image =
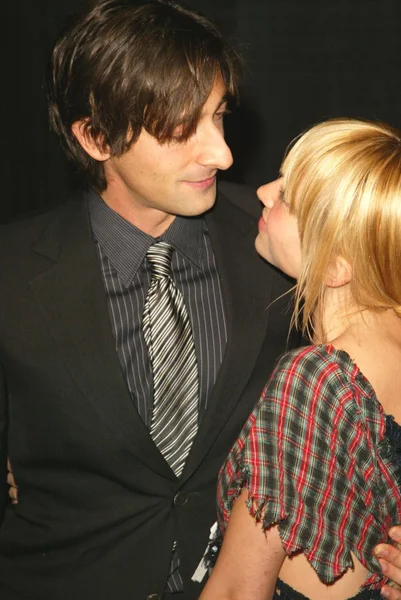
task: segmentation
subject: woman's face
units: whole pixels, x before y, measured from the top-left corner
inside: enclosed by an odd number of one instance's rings
[[[290,214],[281,190],[281,183],[278,181],[261,186],[256,193],[264,206],[262,214],[258,224],[259,232],[255,242],[255,246],[258,253],[269,262],[290,276],[297,279],[300,275],[301,261],[301,247],[297,221],[295,217]]]

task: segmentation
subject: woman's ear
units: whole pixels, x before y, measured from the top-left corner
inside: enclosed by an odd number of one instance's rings
[[[91,129],[88,125],[89,118],[84,118],[73,123],[71,127],[73,133],[79,143],[86,152],[95,160],[103,162],[109,159],[111,155],[107,146],[105,150],[98,139],[94,139],[91,135]]]
[[[352,277],[352,268],[349,262],[341,256],[337,256],[330,262],[327,275],[325,280],[325,284],[327,287],[336,288],[341,287],[347,284],[351,281]]]

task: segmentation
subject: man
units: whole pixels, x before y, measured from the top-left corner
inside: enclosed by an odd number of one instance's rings
[[[46,214],[2,228],[0,239],[0,438],[4,516],[0,538],[0,599],[37,598],[44,600],[155,600],[162,598],[197,599],[204,581],[200,563],[215,516],[215,488],[217,472],[258,397],[276,359],[289,343],[288,281],[256,255],[254,244],[260,210],[253,194],[237,185],[220,186],[216,197],[216,174],[230,166],[233,158],[224,140],[223,119],[228,100],[237,94],[238,60],[232,48],[208,20],[169,1],[137,4],[129,0],[101,0],[62,35],[55,47],[49,81],[51,122],[87,187],[67,204]],[[5,507],[7,454],[18,486],[19,503]]]

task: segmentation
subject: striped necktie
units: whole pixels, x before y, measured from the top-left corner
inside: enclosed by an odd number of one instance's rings
[[[187,312],[181,292],[176,287],[171,278],[171,259],[173,247],[164,242],[157,242],[150,247],[147,253],[147,259],[151,266],[151,281],[144,307],[143,318],[143,333],[148,349],[153,375],[154,397],[150,431],[153,440],[177,477],[181,475],[187,457],[198,428],[198,371],[193,337]]]

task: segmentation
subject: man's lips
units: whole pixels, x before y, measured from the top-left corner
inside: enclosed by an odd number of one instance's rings
[[[183,182],[193,188],[200,189],[205,189],[210,187],[215,183],[216,177],[215,175],[211,177],[203,180],[193,181],[185,181]]]

